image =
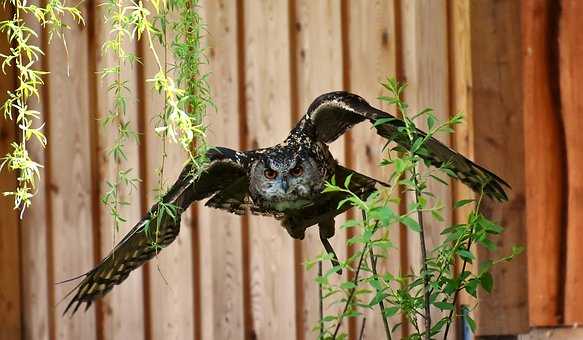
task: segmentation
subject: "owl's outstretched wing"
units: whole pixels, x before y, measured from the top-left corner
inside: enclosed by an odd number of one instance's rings
[[[308,109],[307,113],[300,121],[296,129],[302,129],[304,133],[324,143],[329,143],[335,140],[353,126],[365,120],[375,123],[380,119],[389,118],[385,123],[375,125],[378,134],[407,148],[410,146],[410,141],[404,129],[405,124],[402,120],[371,106],[360,96],[347,92],[340,91],[324,94],[315,99]],[[429,138],[419,150],[418,155],[422,157],[426,163],[436,167],[440,167],[445,164],[451,171],[447,173],[460,180],[473,190],[479,192],[483,189],[485,194],[492,198],[502,201],[508,200],[504,187],[510,187],[505,181],[490,171],[478,165],[434,138]],[[418,129],[416,138],[426,136],[425,132]]]
[[[246,159],[243,153],[224,148],[215,148],[208,152],[209,163],[207,167],[197,178],[192,177],[190,164],[184,168],[178,179],[170,189],[163,197],[160,203],[155,204],[145,215],[114,248],[110,254],[106,257],[92,270],[81,276],[82,280],[69,294],[74,294],[63,313],[70,311],[73,315],[82,304],[86,302],[86,310],[90,307],[92,302],[108,293],[114,286],[123,282],[131,272],[153,257],[165,247],[174,241],[180,231],[180,221],[181,213],[187,209],[193,201],[204,199],[221,190],[242,177],[246,177]]]

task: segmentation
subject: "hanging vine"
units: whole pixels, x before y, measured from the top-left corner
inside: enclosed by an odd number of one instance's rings
[[[84,24],[83,16],[78,8],[65,6],[61,0],[49,0],[44,7],[31,4],[25,0],[3,0],[2,4],[5,8],[12,7],[14,12],[11,18],[0,22],[0,33],[5,33],[10,47],[6,54],[0,54],[2,62],[2,71],[5,76],[8,69],[12,69],[16,74],[17,83],[15,89],[7,91],[7,100],[2,104],[4,118],[14,121],[17,125],[19,132],[18,139],[10,144],[11,150],[1,159],[0,170],[7,168],[16,173],[17,185],[14,191],[2,193],[6,196],[12,196],[14,200],[14,209],[20,209],[21,219],[24,212],[31,204],[31,200],[36,192],[42,166],[31,158],[28,147],[34,140],[44,148],[47,143],[47,139],[43,132],[44,123],[40,119],[42,113],[29,107],[30,101],[35,98],[38,100],[40,87],[44,85],[43,76],[48,73],[38,68],[37,63],[44,53],[40,47],[32,42],[33,38],[38,38],[38,33],[28,26],[25,17],[35,20],[48,32],[49,43],[55,35],[62,40],[66,49],[63,31],[69,28],[64,21],[65,16],[69,16],[78,23]]]

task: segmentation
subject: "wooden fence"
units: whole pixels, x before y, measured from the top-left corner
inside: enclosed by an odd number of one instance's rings
[[[467,121],[452,138],[441,139],[499,174],[513,186],[508,204],[487,203],[483,210],[508,229],[498,244],[500,254],[507,254],[514,243],[527,244],[528,254],[495,269],[495,289],[491,295],[480,296],[480,309],[477,313],[478,335],[510,335],[528,332],[529,327],[583,323],[583,259],[580,203],[583,199],[583,180],[578,170],[583,169],[583,119],[582,72],[579,63],[583,57],[580,18],[583,14],[583,2],[563,0],[560,6],[551,1],[384,0],[368,1],[248,1],[204,0],[201,9],[207,23],[211,81],[217,111],[209,111],[208,124],[210,143],[240,149],[272,145],[282,140],[313,99],[326,91],[344,89],[360,94],[377,106],[384,107],[376,98],[382,93],[379,82],[391,74],[410,83],[406,98],[413,111],[430,105],[443,119],[459,111],[469,112]],[[111,217],[98,200],[115,166],[102,155],[114,138],[97,123],[112,104],[106,86],[95,73],[111,61],[100,55],[100,45],[107,37],[103,9],[93,0],[82,4],[88,22],[85,26],[74,25],[67,35],[69,55],[58,42],[48,44],[46,32],[40,42],[47,53],[40,64],[50,72],[38,106],[45,121],[49,144],[46,150],[33,149],[33,157],[45,166],[39,193],[22,221],[6,199],[0,200],[0,339],[312,339],[318,315],[316,272],[304,270],[302,263],[322,250],[313,230],[303,241],[293,241],[277,223],[266,218],[234,216],[197,206],[184,214],[179,238],[153,261],[138,270],[96,306],[71,318],[61,316],[64,305],[57,305],[71,286],[53,284],[86,271],[112,248]],[[128,47],[143,58],[143,65],[127,73],[134,100],[127,106],[132,125],[142,133],[139,145],[131,148],[126,165],[138,170],[143,182],[131,195],[132,204],[123,213],[133,222],[152,204],[161,145],[152,128],[151,120],[164,104],[145,81],[156,72],[148,49],[140,43]],[[360,126],[331,146],[334,154],[343,163],[376,177],[387,176],[377,167],[382,141],[366,126]],[[416,266],[419,261],[414,235],[404,229],[396,231],[399,248],[385,265],[395,269]],[[445,222],[462,221],[465,217],[451,210],[452,201],[471,194],[456,182],[452,187],[433,186],[446,206]],[[172,182],[183,164],[184,155],[170,145],[165,177]],[[379,339],[383,333],[381,320],[367,311],[366,339]],[[15,127],[0,119],[0,150],[3,155],[15,133]],[[345,247],[346,231],[338,231],[333,242],[341,258],[352,251]],[[7,74],[0,84],[2,94],[15,85],[15,74]],[[2,192],[14,185],[15,178],[3,171],[0,181]],[[355,339],[361,321],[352,320],[345,327]],[[429,227],[429,240],[438,240],[440,229]],[[479,260],[499,255],[479,251]],[[4,8],[2,18],[11,14]]]

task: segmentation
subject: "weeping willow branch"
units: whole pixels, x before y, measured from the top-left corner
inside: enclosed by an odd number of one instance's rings
[[[32,43],[33,39],[38,38],[38,34],[26,23],[25,16],[36,21],[47,30],[50,42],[54,35],[62,39],[65,47],[63,31],[69,28],[64,22],[64,17],[69,16],[78,23],[85,23],[82,14],[76,7],[67,7],[59,0],[51,0],[43,7],[32,4],[25,0],[2,0],[2,6],[13,9],[13,17],[0,22],[0,33],[6,34],[8,45],[12,47],[7,51],[1,51],[0,57],[2,72],[6,76],[8,68],[15,72],[17,79],[16,89],[8,91],[6,100],[2,105],[4,119],[13,120],[17,125],[20,135],[17,140],[11,143],[11,151],[2,158],[0,164],[0,171],[5,168],[17,173],[17,186],[14,191],[2,193],[6,196],[12,196],[14,200],[14,209],[20,209],[21,219],[26,208],[30,207],[32,198],[36,193],[42,166],[30,158],[28,146],[34,139],[43,149],[48,141],[42,130],[45,124],[40,121],[41,113],[28,107],[31,99],[39,99],[39,88],[44,85],[43,76],[49,73],[34,67],[44,53],[40,47]]]

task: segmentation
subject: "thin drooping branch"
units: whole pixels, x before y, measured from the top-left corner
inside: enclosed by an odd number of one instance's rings
[[[424,301],[424,307],[425,313],[424,317],[425,329],[424,337],[426,340],[430,340],[431,323],[430,304],[430,295],[429,280],[427,264],[427,249],[425,240],[423,215],[421,209],[419,209],[419,204],[421,196],[417,175],[416,167],[413,168],[412,172],[415,189],[415,196],[417,208],[418,221],[420,228],[419,235],[420,239],[421,261],[423,279]]]

